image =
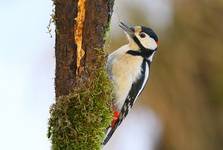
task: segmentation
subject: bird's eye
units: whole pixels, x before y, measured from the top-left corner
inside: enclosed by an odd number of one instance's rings
[[[142,38],[145,38],[146,36],[146,34],[142,32],[138,35]]]

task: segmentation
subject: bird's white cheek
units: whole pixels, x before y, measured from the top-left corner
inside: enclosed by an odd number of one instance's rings
[[[145,38],[141,40],[141,44],[146,48],[148,49],[155,50],[157,48],[157,44],[154,39],[153,39],[149,37]]]
[[[154,50],[157,48],[157,42],[156,44],[155,40],[151,39],[149,41],[148,48]]]

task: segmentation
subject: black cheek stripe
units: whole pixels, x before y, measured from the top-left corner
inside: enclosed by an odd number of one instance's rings
[[[145,49],[145,48],[141,43],[135,35],[133,38],[133,39],[139,47],[141,49]]]

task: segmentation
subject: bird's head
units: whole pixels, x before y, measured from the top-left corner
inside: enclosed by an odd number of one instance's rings
[[[137,50],[142,49],[146,50],[155,51],[157,49],[158,45],[158,37],[155,32],[151,29],[147,27],[141,26],[129,26],[125,24],[122,22],[121,21],[119,26],[125,31],[125,32],[127,36],[129,41],[129,45],[132,50]]]

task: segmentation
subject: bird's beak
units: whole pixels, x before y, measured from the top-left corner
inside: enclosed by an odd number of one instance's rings
[[[119,25],[132,39],[134,36],[134,28],[127,25],[122,22],[121,21]]]

